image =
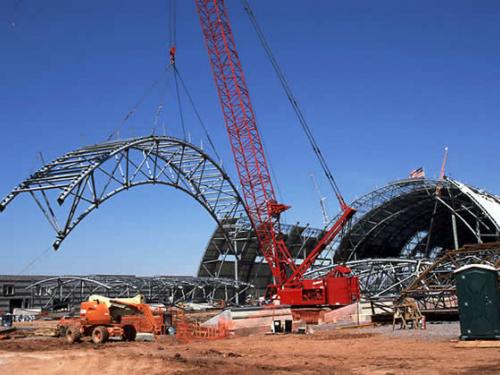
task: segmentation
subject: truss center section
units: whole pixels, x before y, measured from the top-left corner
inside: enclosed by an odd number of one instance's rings
[[[247,217],[240,195],[221,166],[201,149],[180,139],[169,137],[149,136],[109,142],[88,146],[70,152],[45,165],[13,189],[0,203],[1,212],[19,195],[30,195],[57,235],[52,247],[58,249],[62,242],[86,216],[116,194],[134,187],[147,184],[156,184],[168,186],[181,190],[195,199],[207,211],[220,227],[225,222]]]

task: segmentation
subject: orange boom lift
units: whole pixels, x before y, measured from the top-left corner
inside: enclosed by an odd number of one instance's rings
[[[115,337],[119,336],[126,341],[134,341],[136,336],[137,332],[144,332],[151,333],[156,335],[165,334],[166,328],[164,311],[159,309],[155,310],[149,305],[142,302],[143,297],[137,296],[133,298],[119,299],[110,299],[106,297],[94,295],[89,297],[89,300],[81,303],[79,317],[64,317],[59,321],[58,328],[60,336],[65,336],[69,343],[79,342],[84,337],[90,337],[93,342],[97,344],[104,343],[111,337]]]

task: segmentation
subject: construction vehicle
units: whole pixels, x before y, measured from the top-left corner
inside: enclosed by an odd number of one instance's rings
[[[274,283],[268,287],[272,296],[282,304],[301,306],[322,305],[347,305],[359,299],[359,285],[357,277],[351,275],[350,268],[339,266],[326,275],[315,279],[307,279],[303,276],[311,267],[324,249],[330,244],[346,225],[356,211],[346,204],[291,91],[258,27],[257,32],[272,63],[327,178],[331,185],[340,204],[341,212],[337,220],[329,225],[315,247],[298,265],[284,242],[280,227],[280,215],[290,207],[277,202],[262,141],[257,127],[256,120],[228,16],[224,0],[195,0],[225,123],[242,189],[242,193],[249,219],[258,239],[261,252],[271,270]],[[251,12],[247,3],[246,9],[250,16]],[[254,27],[257,21],[251,18]],[[175,56],[170,62],[175,65]]]
[[[144,298],[140,295],[133,298],[111,299],[103,296],[95,295],[91,295],[88,300],[81,303],[79,317],[64,317],[59,321],[58,328],[59,336],[65,336],[68,343],[80,342],[83,337],[90,337],[94,343],[99,344],[106,342],[111,337],[120,337],[126,341],[134,341],[138,332],[145,332],[155,334],[153,335],[165,334],[166,330],[165,319],[165,312],[161,309],[154,309],[149,305],[144,303]]]

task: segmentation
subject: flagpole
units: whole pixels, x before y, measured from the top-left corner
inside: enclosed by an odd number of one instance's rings
[[[445,173],[445,167],[447,162],[448,154],[448,147],[445,147],[444,152],[444,156],[440,172],[439,177],[434,195],[435,201],[433,210],[428,231],[425,252],[425,256],[427,257],[431,241],[431,234],[434,221],[437,211],[438,201],[437,197],[441,195],[442,183],[444,179]],[[454,217],[453,213],[451,217]],[[458,240],[455,241],[458,242]]]

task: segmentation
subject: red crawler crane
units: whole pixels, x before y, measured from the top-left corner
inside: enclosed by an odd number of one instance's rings
[[[312,265],[321,252],[337,235],[351,218],[355,211],[347,205],[338,193],[338,196],[342,211],[340,218],[329,228],[324,236],[299,266],[296,264],[282,237],[280,229],[280,214],[290,207],[277,202],[249,94],[225,5],[223,0],[195,0],[224,118],[248,213],[259,242],[261,251],[272,272],[274,284],[270,286],[276,293],[282,304],[301,305],[345,305],[359,299],[358,278],[349,275],[351,270],[346,267],[338,267],[328,274],[319,279],[304,279],[304,274]]]

